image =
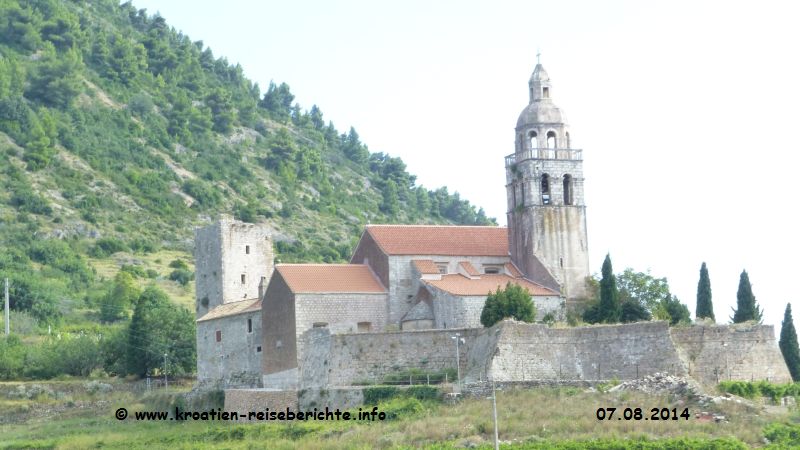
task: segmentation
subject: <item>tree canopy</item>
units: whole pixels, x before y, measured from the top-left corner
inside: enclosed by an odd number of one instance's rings
[[[703,262],[700,271],[700,277],[698,283],[697,293],[696,316],[697,319],[708,318],[713,321],[715,318],[713,310],[711,287],[707,268],[705,262]]]
[[[734,314],[731,319],[733,323],[739,323],[749,321],[756,321],[760,322],[762,319],[762,311],[756,301],[747,272],[744,269],[741,274],[737,294],[737,307],[733,310]]]
[[[797,335],[793,320],[791,309],[791,304],[787,303],[781,329],[779,343],[779,347],[792,377],[793,381],[797,382],[800,378],[800,348],[798,345]]]
[[[480,319],[483,326],[488,328],[506,318],[513,318],[520,321],[527,322],[534,322],[536,315],[536,311],[530,294],[527,290],[516,284],[512,284],[509,282],[504,289],[499,289],[494,293],[490,293],[487,297],[485,305],[482,311]]]

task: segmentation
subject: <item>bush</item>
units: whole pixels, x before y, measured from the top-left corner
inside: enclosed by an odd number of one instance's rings
[[[375,386],[371,387],[363,388],[364,400],[365,405],[375,405],[382,401],[394,398],[399,394],[400,390],[399,388],[392,386]]]
[[[169,263],[169,267],[175,269],[188,269],[188,266],[185,261],[184,261],[180,259],[175,259]]]
[[[385,402],[381,403],[380,410],[386,413],[387,419],[396,419],[417,414],[424,410],[423,404],[418,400],[414,398],[396,398]]]
[[[176,269],[169,274],[168,278],[173,281],[175,281],[184,286],[188,285],[190,281],[194,280],[194,273],[187,270],[180,269]]]
[[[97,240],[95,244],[90,251],[90,255],[96,258],[104,258],[118,252],[127,250],[127,248],[123,242],[117,239],[111,238],[102,238]]]

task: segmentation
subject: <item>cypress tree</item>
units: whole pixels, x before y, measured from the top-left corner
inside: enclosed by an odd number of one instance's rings
[[[779,346],[791,375],[794,382],[800,380],[800,349],[795,328],[793,322],[791,310],[791,304],[787,303],[780,336]]]
[[[700,278],[698,284],[697,293],[696,316],[698,320],[702,318],[709,318],[714,321],[715,319],[712,302],[712,296],[708,272],[705,261],[703,262],[700,271]]]
[[[737,295],[737,307],[734,311],[734,315],[732,318],[732,323],[739,323],[749,321],[762,321],[762,311],[758,306],[754,295],[753,295],[751,286],[747,272],[743,269],[740,279]]]
[[[614,275],[609,253],[607,255],[602,266],[602,278],[600,282],[600,290],[599,317],[602,322],[611,323],[615,323],[619,322],[621,314],[621,309],[618,290],[616,284],[616,279]]]

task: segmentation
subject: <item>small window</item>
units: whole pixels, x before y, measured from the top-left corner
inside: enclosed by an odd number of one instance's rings
[[[543,98],[550,98],[549,87],[543,87]]]
[[[484,268],[484,273],[487,274],[499,274],[500,270],[498,267],[493,266],[489,266]]]
[[[448,272],[448,264],[446,263],[436,263],[436,265],[438,269],[440,274],[447,274]]]
[[[256,351],[258,353],[260,353],[262,351],[262,347],[261,346],[257,346]]]
[[[250,247],[251,246],[247,245],[245,247],[245,252],[246,254],[250,254]]]
[[[313,328],[323,328],[328,326],[328,323],[326,322],[316,322],[314,323],[313,324]]]
[[[563,187],[564,205],[573,205],[573,198],[572,179],[572,175],[566,174],[563,178]]]
[[[246,274],[241,274],[241,284],[245,284],[246,282]]]
[[[530,131],[528,135],[529,139],[530,148],[534,149],[539,147],[538,145],[537,136],[538,136],[536,132],[534,131]]]
[[[559,263],[560,261],[560,267],[563,268],[564,266],[564,264],[563,257],[561,257]]]
[[[550,183],[548,174],[543,174],[541,178],[541,188],[542,202],[545,206],[550,204]]]
[[[282,342],[281,340],[277,340],[275,344],[276,346],[276,348],[282,348]]]
[[[215,334],[215,338],[216,342],[221,342],[221,330],[216,330]]]
[[[248,333],[252,333],[252,320],[253,319],[249,318],[247,320],[247,331]]]
[[[358,322],[357,326],[358,330],[358,332],[369,332],[371,329],[371,322]]]

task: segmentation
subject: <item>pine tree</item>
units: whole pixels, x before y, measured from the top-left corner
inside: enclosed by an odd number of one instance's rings
[[[800,380],[800,349],[795,328],[793,322],[791,310],[791,304],[787,303],[780,336],[779,346],[791,375],[794,382]]]
[[[616,284],[616,279],[614,275],[609,253],[607,255],[602,266],[602,278],[600,282],[600,293],[599,312],[601,321],[607,323],[616,323],[620,321],[621,309],[619,299],[619,295]]]
[[[737,295],[737,307],[734,311],[734,315],[731,319],[733,323],[739,323],[749,321],[762,321],[762,312],[756,302],[755,296],[753,295],[751,286],[747,272],[743,269],[740,279]]]
[[[700,278],[698,284],[697,293],[696,316],[697,319],[708,318],[715,320],[713,309],[711,287],[707,268],[705,262],[703,262],[700,271]]]

